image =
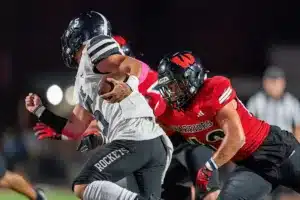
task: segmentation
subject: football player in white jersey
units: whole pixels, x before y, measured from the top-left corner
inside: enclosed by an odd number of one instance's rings
[[[194,168],[198,169],[197,165],[202,166],[206,161],[212,154],[208,148],[200,146],[198,147],[191,146],[182,141],[178,134],[174,134],[169,137],[173,144],[174,148],[174,152],[172,157],[172,161],[164,179],[162,198],[165,200],[182,199],[188,199],[189,196],[192,199],[200,199],[204,196],[203,200],[216,200],[218,195],[217,191],[207,193],[200,190],[195,191],[195,190],[192,184],[190,188],[181,184],[183,181],[189,181],[190,174],[193,173]],[[157,104],[160,100],[164,101],[160,96],[158,90],[154,86],[157,80],[157,72],[153,71],[147,64],[143,63],[142,68],[142,72],[139,77],[139,90],[147,100],[156,117],[163,113],[164,105],[166,105],[161,102]],[[61,139],[57,133],[50,127],[41,123],[37,123],[34,129],[36,137],[40,140],[47,139]],[[113,35],[113,38],[117,41],[124,53],[128,56],[135,57],[135,54],[132,50],[130,43],[123,36],[117,35]],[[122,186],[134,191],[139,191],[134,176],[130,176],[117,182],[118,185]],[[98,131],[96,126],[90,129],[86,132],[85,141],[80,144],[86,144],[87,150],[90,150],[97,147],[97,143],[90,142],[94,135],[93,133]],[[209,186],[215,188],[219,186],[217,177],[213,177]],[[191,166],[191,163],[197,163],[196,166]],[[187,167],[186,161],[190,165]]]
[[[110,35],[110,24],[102,14],[93,11],[83,14],[72,20],[62,37],[62,48],[64,61],[67,66],[78,68],[75,85],[75,94],[77,102],[72,114],[68,120],[55,115],[45,108],[36,94],[30,94],[25,100],[27,109],[38,117],[40,121],[51,126],[58,132],[71,137],[75,137],[85,132],[92,121],[96,118],[101,129],[101,134],[95,136],[98,140],[89,140],[103,145],[96,150],[94,155],[89,159],[73,183],[73,190],[78,197],[85,200],[100,199],[106,200],[121,199],[151,199],[153,195],[157,197],[161,195],[161,186],[163,175],[168,165],[173,148],[165,133],[155,122],[155,118],[152,111],[147,102],[138,91],[138,77],[141,71],[141,63],[133,58],[125,56],[117,43]],[[103,75],[111,72],[125,72],[130,75],[128,81],[125,83],[114,80],[110,80],[114,85],[114,90],[102,96],[98,95],[100,81]],[[113,183],[132,173],[135,175],[141,195],[131,192]]]

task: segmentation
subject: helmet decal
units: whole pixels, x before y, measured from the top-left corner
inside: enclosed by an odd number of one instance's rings
[[[172,62],[184,68],[186,68],[195,63],[195,58],[189,53],[185,53],[187,54],[180,55],[174,56],[176,57],[171,58],[171,62]]]

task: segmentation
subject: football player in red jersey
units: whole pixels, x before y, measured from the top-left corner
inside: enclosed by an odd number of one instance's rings
[[[197,172],[198,168],[205,164],[206,160],[212,155],[212,151],[208,148],[203,146],[197,146],[187,145],[183,138],[173,130],[161,124],[170,138],[172,142],[175,149],[173,155],[172,161],[170,166],[168,170],[164,181],[163,188],[162,198],[165,200],[181,199],[185,199],[188,197],[191,199],[216,200],[220,190],[219,191],[220,186],[218,178],[218,171],[214,171],[214,175],[209,183],[210,190],[195,190],[194,186],[188,187],[181,185],[192,179],[194,182]],[[144,95],[152,109],[156,117],[160,117],[166,110],[167,105],[157,89],[158,77],[158,73],[150,69],[146,78],[144,82],[139,85],[139,91]]]
[[[190,52],[177,52],[162,59],[158,67],[159,78],[157,87],[168,105],[163,114],[158,118],[159,122],[170,128],[181,133],[190,143],[208,145],[215,149],[213,156],[198,170],[196,184],[204,190],[213,172],[231,160],[239,166],[226,183],[219,196],[221,200],[258,199],[270,191],[272,186],[283,185],[300,193],[300,153],[299,144],[292,133],[287,132],[258,119],[249,112],[238,98],[236,92],[232,86],[228,78],[221,76],[215,76],[211,78],[207,78],[208,71],[202,67],[199,60]]]

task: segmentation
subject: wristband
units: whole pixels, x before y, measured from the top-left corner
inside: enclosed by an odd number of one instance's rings
[[[61,136],[61,140],[70,140],[70,138],[69,137],[62,134]]]
[[[40,121],[54,129],[57,132],[55,133],[61,134],[63,129],[67,123],[68,121],[67,119],[56,115],[47,109],[43,106],[40,106],[44,108],[37,108],[34,113],[38,118],[39,120]]]
[[[211,171],[217,170],[218,168],[218,167],[214,160],[212,159],[214,158],[210,158],[205,164],[206,167]]]
[[[43,105],[39,105],[32,113],[38,117],[39,119],[43,113],[46,109]]]
[[[126,80],[126,84],[130,87],[132,91],[137,91],[138,89],[139,81],[138,77],[134,76],[135,75],[130,75],[127,81]]]

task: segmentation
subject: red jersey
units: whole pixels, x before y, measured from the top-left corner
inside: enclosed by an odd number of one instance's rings
[[[165,104],[160,96],[157,96],[150,104],[154,109],[158,98],[160,98],[158,105],[163,105],[165,106],[160,106],[160,114],[156,115],[159,122],[173,131],[168,133],[170,135],[171,133],[176,131],[181,133],[190,143],[197,144],[203,144],[208,145],[215,149],[217,149],[221,143],[224,136],[224,132],[218,125],[215,118],[218,111],[233,99],[237,100],[237,110],[245,133],[246,141],[243,147],[238,152],[232,160],[241,160],[252,154],[262,143],[268,134],[270,125],[256,118],[249,112],[238,98],[235,91],[232,87],[229,79],[221,76],[217,76],[206,79],[202,87],[188,108],[184,111],[180,111],[174,110]],[[147,95],[147,87],[157,81],[157,75],[148,79],[148,85],[144,85],[145,87],[140,89],[144,95]],[[152,88],[151,92],[156,88]],[[155,81],[153,77],[156,77]]]
[[[181,133],[186,139],[188,141],[194,144],[203,144],[208,145],[215,149],[219,147],[224,137],[224,132],[218,125],[215,118],[218,111],[231,101],[235,99],[237,102],[237,111],[239,115],[246,139],[245,143],[232,160],[241,160],[252,154],[262,143],[268,134],[270,127],[270,125],[258,119],[252,115],[238,98],[235,91],[232,87],[229,79],[222,76],[216,76],[211,78],[206,79],[202,87],[196,96],[193,101],[185,111],[178,111],[167,107],[163,114],[158,117],[158,120],[166,126],[173,130]]]

